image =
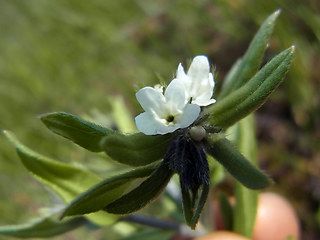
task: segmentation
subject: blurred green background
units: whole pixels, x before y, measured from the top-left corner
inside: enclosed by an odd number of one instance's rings
[[[40,114],[55,111],[65,111],[107,125],[111,110],[110,96],[122,96],[133,117],[142,111],[135,97],[136,90],[142,86],[157,84],[159,76],[167,82],[172,80],[179,62],[183,62],[185,66],[195,55],[202,54],[207,55],[215,70],[215,78],[218,90],[224,77],[231,66],[245,51],[251,39],[264,19],[278,8],[282,9],[264,61],[294,44],[298,47],[294,64],[284,83],[257,113],[260,164],[275,180],[275,185],[270,190],[280,192],[293,203],[298,212],[303,230],[303,239],[318,239],[320,217],[319,205],[320,199],[320,99],[319,95],[320,75],[320,2],[316,0],[272,0],[268,1],[244,0],[199,0],[195,1],[171,0],[144,1],[140,0],[93,0],[89,1],[67,0],[1,0],[0,5],[0,128],[14,131],[19,139],[28,146],[43,154],[66,162],[73,161],[83,164],[95,171],[106,168],[103,157],[91,154],[61,138],[50,133],[37,118]],[[38,208],[52,205],[52,199],[45,189],[23,168],[12,146],[1,135],[0,143],[0,225],[22,223],[31,217],[36,217]],[[107,229],[93,232],[85,229],[79,229],[71,233],[54,239],[103,239],[108,234],[117,237],[118,232]]]

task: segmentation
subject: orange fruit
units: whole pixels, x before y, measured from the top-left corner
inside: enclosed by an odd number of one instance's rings
[[[210,233],[200,237],[193,239],[196,240],[249,240],[249,239],[238,234],[232,232],[226,231],[215,231],[217,232]]]

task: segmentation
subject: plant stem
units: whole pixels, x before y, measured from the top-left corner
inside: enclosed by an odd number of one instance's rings
[[[192,237],[196,237],[204,235],[206,233],[202,227],[200,226],[199,225],[197,230],[191,230],[187,225],[165,220],[162,220],[147,216],[143,215],[135,214],[131,214],[121,218],[120,220],[128,222],[136,223],[164,230],[170,230],[185,236]]]
[[[132,215],[128,215],[121,218],[122,221],[124,221],[142,224],[143,225],[157,228],[165,230],[171,230],[179,232],[180,226],[180,224],[174,222],[162,220],[151,217],[135,214],[130,214]]]

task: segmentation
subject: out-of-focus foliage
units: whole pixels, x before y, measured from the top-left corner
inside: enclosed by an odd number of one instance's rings
[[[297,55],[292,68],[281,90],[276,92],[258,115],[259,153],[263,164],[276,180],[275,189],[282,192],[295,202],[303,223],[304,235],[313,236],[319,228],[314,215],[319,205],[320,198],[319,169],[320,156],[317,151],[320,147],[319,99],[320,75],[318,70],[320,66],[320,3],[316,0],[297,1],[289,0],[242,0],[238,1],[226,0],[209,1],[159,0],[154,1],[132,0],[52,1],[30,0],[1,1],[0,8],[0,117],[0,128],[14,131],[22,142],[44,154],[63,161],[72,161],[85,164],[102,176],[108,175],[108,166],[103,158],[84,151],[65,140],[49,133],[35,117],[45,112],[63,111],[93,119],[106,126],[112,126],[110,95],[122,95],[133,116],[141,111],[135,98],[135,91],[138,87],[158,83],[158,75],[168,83],[172,78],[178,63],[199,54],[206,54],[215,65],[217,86],[236,59],[243,55],[252,37],[265,17],[278,8],[282,8],[265,60],[293,44],[297,44]],[[11,146],[1,136],[0,141],[0,224],[23,222],[31,215],[36,215],[36,209],[45,202],[49,207],[53,200],[26,172]],[[87,239],[102,239],[103,232],[89,232],[78,229],[75,234]]]

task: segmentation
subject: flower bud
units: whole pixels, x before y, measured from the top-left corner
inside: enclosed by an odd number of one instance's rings
[[[189,134],[190,132],[190,136],[193,140],[198,141],[204,140],[202,139],[205,138],[206,134],[206,130],[201,126],[194,126],[190,129]]]

